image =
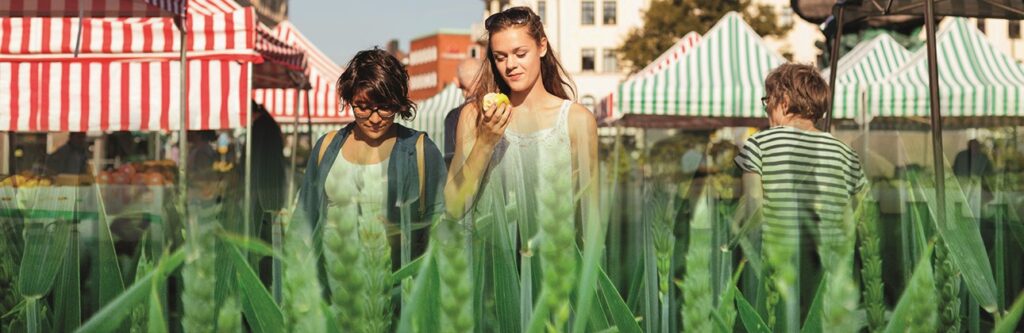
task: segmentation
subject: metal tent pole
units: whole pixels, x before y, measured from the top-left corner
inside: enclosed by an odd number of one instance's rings
[[[824,130],[831,133],[831,126],[834,116],[835,86],[837,78],[837,68],[838,64],[840,43],[843,32],[845,8],[845,0],[839,0],[834,6],[838,11],[836,25],[836,31],[833,40],[832,48],[830,51],[830,71],[829,80],[830,100],[825,121]]]
[[[187,220],[188,215],[187,198],[188,200],[187,173],[188,143],[187,141],[188,121],[187,113],[188,109],[187,100],[187,83],[188,79],[187,62],[187,40],[186,15],[183,14],[178,18],[180,35],[179,98],[179,135],[178,139],[179,153],[178,169],[179,173],[178,186],[178,212],[181,220]]]
[[[925,19],[927,46],[928,68],[929,81],[933,154],[935,169],[935,187],[938,209],[936,219],[941,222],[946,222],[946,213],[944,163],[942,132],[942,121],[940,111],[938,72],[937,67],[935,19],[934,6],[934,0],[925,0]]]

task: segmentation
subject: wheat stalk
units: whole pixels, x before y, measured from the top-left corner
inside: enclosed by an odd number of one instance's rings
[[[879,217],[876,203],[872,201],[862,201],[858,209],[861,213],[857,227],[860,240],[860,252],[862,264],[861,273],[862,283],[864,287],[863,291],[864,305],[866,311],[868,328],[869,332],[881,332],[885,327],[885,304],[883,292],[884,284],[882,277],[882,259],[880,249],[880,237],[878,231],[878,225]]]
[[[211,332],[216,325],[216,301],[214,295],[214,290],[216,285],[215,274],[215,237],[213,231],[214,223],[202,223],[192,226],[196,229],[191,234],[188,245],[192,254],[190,259],[186,263],[182,270],[182,276],[184,283],[184,291],[182,295],[184,314],[182,321],[183,330],[188,333],[199,332]]]
[[[358,223],[358,213],[354,203],[341,207],[330,207],[327,211],[327,216],[323,230],[323,248],[328,281],[331,292],[331,305],[332,315],[337,323],[339,330],[350,332],[356,331],[363,316],[362,307],[354,305],[361,300],[365,287],[365,280],[360,274],[362,267],[361,249],[359,244]]]
[[[959,332],[960,330],[960,275],[950,257],[949,252],[944,242],[940,239],[935,246],[935,276],[936,288],[938,288],[938,308],[940,312],[938,329],[942,332]]]
[[[442,218],[431,231],[431,245],[437,247],[437,263],[440,276],[440,294],[445,296],[440,300],[441,308],[441,329],[445,332],[471,332],[474,326],[473,311],[473,287],[472,274],[469,266],[470,262],[469,253],[466,252],[467,238],[464,233],[464,228],[455,220]]]
[[[220,307],[217,322],[217,331],[219,332],[230,333],[241,332],[242,325],[241,324],[241,308],[236,297],[232,296],[227,298]]]
[[[690,332],[710,332],[712,328],[711,314],[712,310],[712,295],[710,282],[711,278],[710,270],[712,243],[712,239],[710,212],[707,203],[709,196],[704,192],[699,200],[690,225],[690,242],[686,257],[686,273],[683,288],[683,330]]]
[[[148,329],[148,304],[139,304],[131,312],[131,324],[130,332],[137,333],[146,332]],[[135,276],[136,284],[144,276],[153,270],[153,265],[143,251],[138,261]]]
[[[912,288],[908,287],[910,302],[911,303],[909,317],[906,328],[906,332],[935,332],[937,319],[936,310],[934,281],[931,274],[915,274],[911,281],[908,285],[920,284],[923,288]],[[925,265],[929,264],[926,261]]]
[[[570,294],[575,286],[578,266],[574,255],[569,255],[576,251],[573,200],[572,196],[566,197],[563,193],[572,193],[572,179],[563,175],[567,167],[555,164],[542,169],[543,182],[538,184],[539,198],[538,217],[540,243],[538,247],[542,272],[542,289],[547,298],[540,300],[547,303],[554,315],[552,326],[559,330],[563,329],[568,319]]]
[[[318,277],[317,259],[312,250],[311,232],[307,221],[292,221],[290,213],[282,215],[282,221],[288,221],[283,247],[285,260],[282,261],[284,268],[282,273],[283,287],[283,305],[285,324],[293,332],[326,333],[325,318],[321,305],[321,286]]]
[[[361,300],[357,305],[362,307],[361,313],[365,315],[362,332],[372,333],[381,332],[387,332],[390,326],[392,309],[390,294],[392,277],[391,262],[391,249],[383,222],[369,219],[364,219],[361,215],[359,227],[360,244],[362,245],[363,257],[362,273],[364,280],[365,291]]]

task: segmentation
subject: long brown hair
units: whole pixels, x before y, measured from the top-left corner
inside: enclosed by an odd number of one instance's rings
[[[526,27],[529,35],[540,45],[541,40],[546,37],[540,17],[528,7],[520,6],[510,8],[492,15],[485,20],[485,27],[488,33],[488,43],[486,51],[486,57],[479,72],[476,85],[471,95],[474,103],[481,103],[485,94],[493,92],[499,92],[509,95],[511,91],[510,87],[502,78],[496,66],[490,40],[494,34],[511,28]],[[541,80],[547,92],[564,99],[574,100],[576,93],[571,83],[571,79],[558,60],[549,43],[546,55],[541,57]]]

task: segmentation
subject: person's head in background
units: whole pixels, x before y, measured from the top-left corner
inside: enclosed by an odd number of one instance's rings
[[[982,153],[984,147],[980,141],[976,139],[972,139],[968,141],[968,150],[973,153]]]
[[[807,130],[814,129],[814,123],[823,117],[829,106],[830,94],[827,84],[817,69],[811,66],[802,64],[787,63],[780,66],[769,73],[765,81],[765,87],[766,95],[762,100],[771,126],[788,126]]]
[[[355,117],[356,129],[353,133],[357,139],[375,141],[385,139],[392,136],[395,117],[399,116],[407,120],[412,118],[415,105],[408,96],[408,73],[400,61],[388,52],[376,48],[358,52],[348,64],[338,80],[338,95],[351,106]]]
[[[463,96],[467,98],[471,95],[472,91],[476,84],[478,76],[482,63],[479,59],[468,57],[459,64],[457,68],[457,81],[458,87],[463,91]]]

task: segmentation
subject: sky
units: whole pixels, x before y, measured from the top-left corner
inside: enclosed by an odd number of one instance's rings
[[[340,66],[344,66],[357,51],[378,46],[384,48],[389,40],[398,38],[401,50],[408,52],[410,39],[429,34],[443,28],[468,30],[474,22],[481,20],[484,4],[483,0],[289,0],[289,19],[310,40]]]

